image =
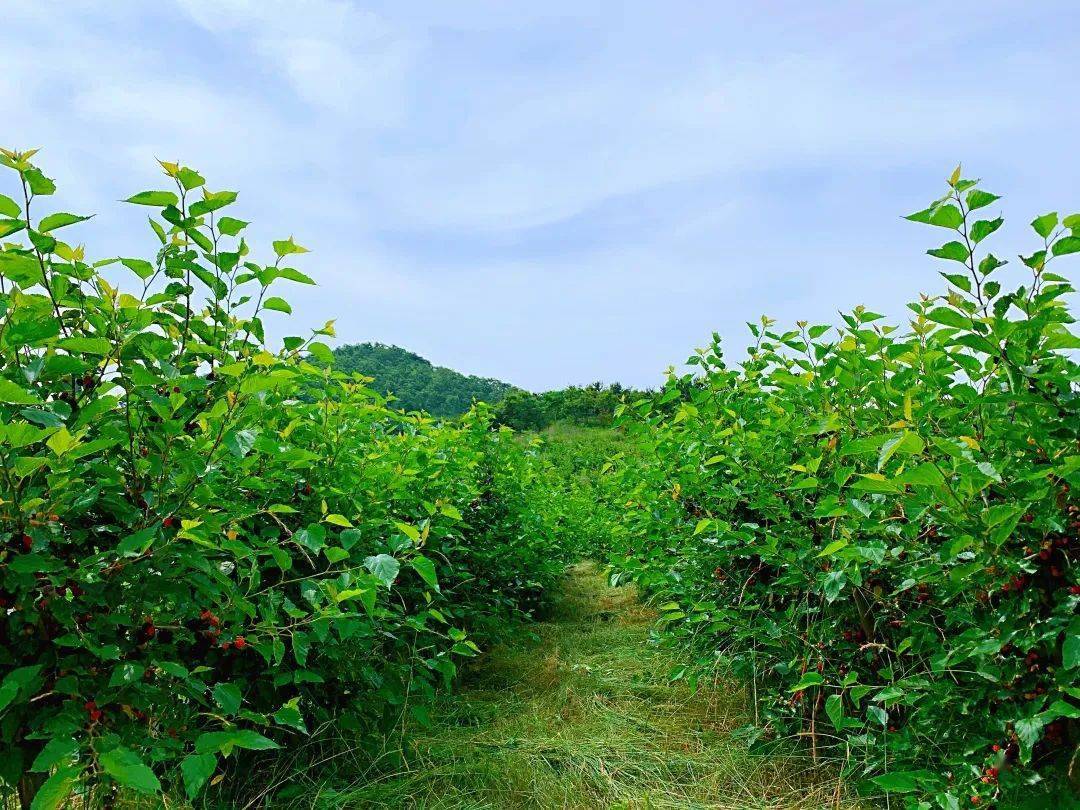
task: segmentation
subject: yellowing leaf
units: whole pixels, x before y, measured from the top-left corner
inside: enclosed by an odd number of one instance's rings
[[[47,446],[59,457],[73,448],[79,443],[78,439],[70,434],[66,427],[62,427],[46,441]]]

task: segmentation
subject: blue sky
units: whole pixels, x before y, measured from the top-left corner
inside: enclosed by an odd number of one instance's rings
[[[317,277],[320,287],[290,289],[295,315],[268,324],[278,336],[336,317],[339,342],[375,340],[403,345],[438,363],[538,390],[597,379],[649,386],[718,330],[736,357],[746,342],[745,322],[765,313],[781,321],[836,322],[836,311],[862,303],[899,319],[919,291],[939,291],[938,262],[922,254],[945,234],[900,220],[941,193],[944,178],[958,161],[999,195],[1008,224],[991,249],[1010,258],[1032,246],[1026,224],[1039,212],[1080,210],[1080,163],[1077,159],[1080,6],[1074,3],[962,2],[849,3],[761,2],[399,2],[188,0],[155,3],[6,0],[0,30],[3,146],[43,148],[39,163],[59,182],[58,208],[99,215],[81,236],[95,256],[134,255],[155,245],[140,210],[114,201],[160,184],[155,155],[200,168],[212,186],[241,192],[235,214],[249,220],[256,249],[290,233],[313,251],[301,268]]]

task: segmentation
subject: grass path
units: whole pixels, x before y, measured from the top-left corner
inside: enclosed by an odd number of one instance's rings
[[[753,756],[729,732],[746,722],[745,696],[723,684],[693,692],[686,686],[668,683],[666,675],[675,661],[672,654],[647,643],[654,614],[639,603],[631,589],[609,589],[596,567],[582,563],[569,571],[551,618],[535,627],[538,640],[492,650],[470,672],[461,688],[433,711],[431,729],[410,731],[405,769],[395,775],[337,794],[335,806],[421,808],[643,808],[828,808],[838,806],[837,782],[815,772],[802,759]]]

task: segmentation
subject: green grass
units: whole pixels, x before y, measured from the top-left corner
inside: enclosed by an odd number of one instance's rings
[[[610,590],[596,567],[584,563],[570,570],[551,618],[535,626],[536,639],[492,650],[469,671],[462,687],[435,707],[429,728],[407,728],[399,766],[355,785],[336,784],[333,789],[322,781],[319,767],[307,769],[310,790],[290,790],[300,807],[483,808],[817,808],[846,806],[839,783],[797,756],[758,757],[729,734],[747,721],[745,696],[727,682],[697,689],[669,682],[666,675],[677,662],[672,653],[649,644],[649,630],[656,616],[638,603],[631,589]],[[339,763],[333,770],[337,779],[344,772]]]

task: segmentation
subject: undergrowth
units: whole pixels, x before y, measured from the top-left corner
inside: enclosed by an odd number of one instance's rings
[[[299,807],[321,806],[469,809],[493,808],[813,808],[849,806],[838,781],[813,766],[808,757],[773,750],[768,756],[753,754],[730,734],[748,721],[746,694],[721,678],[693,689],[685,682],[672,683],[666,675],[679,663],[676,654],[649,642],[657,614],[637,601],[634,588],[611,589],[595,566],[586,562],[571,569],[549,618],[535,625],[533,641],[499,646],[467,671],[463,690],[439,702],[428,727],[411,724],[400,764],[357,780],[348,766],[310,774],[288,792]]]

